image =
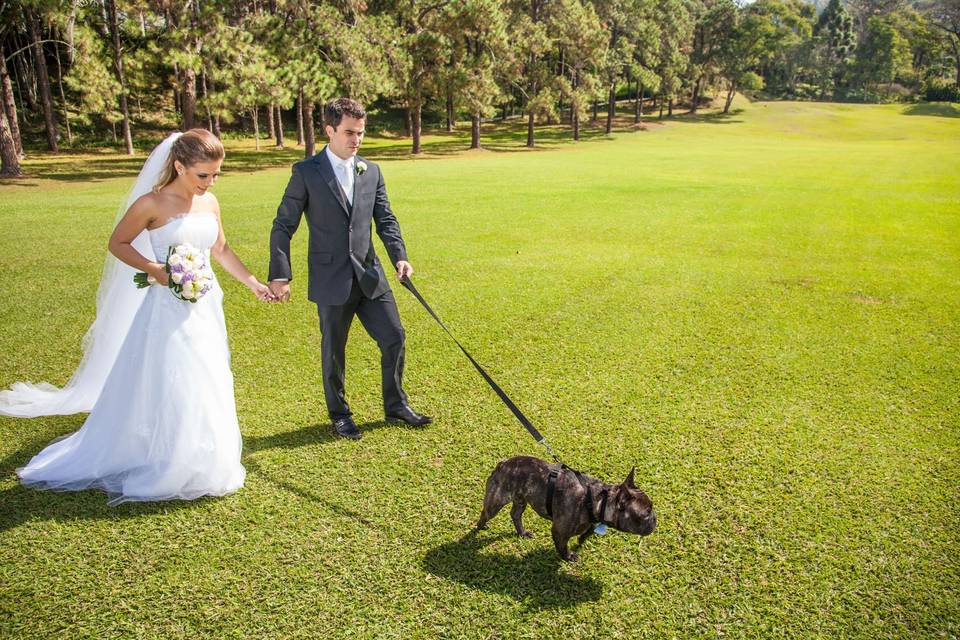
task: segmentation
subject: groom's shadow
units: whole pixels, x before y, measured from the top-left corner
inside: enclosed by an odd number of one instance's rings
[[[248,436],[243,438],[243,463],[249,473],[255,474],[264,480],[282,489],[318,504],[345,519],[353,521],[363,526],[379,528],[383,530],[388,529],[359,513],[330,500],[311,488],[300,485],[281,470],[271,468],[256,461],[252,454],[271,449],[289,449],[317,445],[325,445],[340,439],[328,422],[304,427],[290,431],[263,436]],[[383,420],[361,423],[356,426],[365,435],[382,427],[396,427]]]
[[[571,607],[584,602],[596,602],[602,597],[602,584],[592,578],[584,578],[560,570],[560,561],[552,544],[545,546],[541,544],[521,557],[485,552],[484,547],[512,536],[507,534],[496,536],[480,534],[474,529],[459,540],[443,544],[428,551],[423,560],[423,569],[436,576],[458,582],[474,589],[504,594],[524,604],[530,609]]]
[[[264,450],[277,448],[290,449],[307,446],[327,444],[340,439],[329,423],[320,423],[290,431],[263,436],[244,436],[243,441],[244,454],[250,454]],[[362,423],[357,425],[361,433],[365,435],[375,430],[386,427],[396,427],[383,420]]]
[[[289,449],[317,445],[324,445],[342,439],[335,432],[330,422],[323,422],[289,431],[263,436],[244,436],[243,441],[244,454],[250,454],[273,448]],[[416,431],[423,428],[404,424],[389,423],[384,420],[374,420],[356,424],[362,435],[367,435],[374,431],[384,428],[401,429]]]

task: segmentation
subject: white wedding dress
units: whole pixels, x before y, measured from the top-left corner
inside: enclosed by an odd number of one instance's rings
[[[151,286],[139,307],[86,421],[79,430],[49,445],[17,472],[24,484],[51,490],[103,489],[110,495],[110,503],[194,498],[205,495],[221,496],[240,489],[246,474],[240,461],[241,441],[234,400],[233,381],[219,284],[215,282],[213,288],[195,304],[178,299],[166,286]],[[218,237],[219,223],[213,213],[196,213],[179,216],[148,234],[154,255],[166,257],[169,246],[187,242],[207,252]]]

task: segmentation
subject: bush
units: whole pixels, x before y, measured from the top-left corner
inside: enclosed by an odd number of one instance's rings
[[[940,78],[935,78],[927,81],[924,88],[923,99],[929,102],[960,102],[960,89],[951,81]]]

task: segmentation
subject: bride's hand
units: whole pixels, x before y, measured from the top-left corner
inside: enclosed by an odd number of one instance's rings
[[[148,273],[157,283],[163,286],[168,286],[169,282],[169,274],[166,272],[165,265],[158,263],[151,263]]]
[[[276,298],[270,290],[268,286],[256,280],[250,287],[252,291],[258,300],[269,302],[275,302]]]

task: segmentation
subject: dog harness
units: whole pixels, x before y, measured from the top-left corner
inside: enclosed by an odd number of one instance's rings
[[[560,464],[558,467],[551,469],[549,474],[545,504],[547,515],[552,518],[553,514],[553,502],[556,491],[556,481],[562,471],[571,471],[586,491],[587,497],[588,510],[591,524],[597,523],[601,523],[606,526],[615,526],[614,522],[609,522],[604,518],[605,510],[607,505],[609,490],[605,487],[600,493],[600,503],[597,515],[593,510],[593,495],[590,486],[584,479],[581,472],[571,468],[564,464]]]

